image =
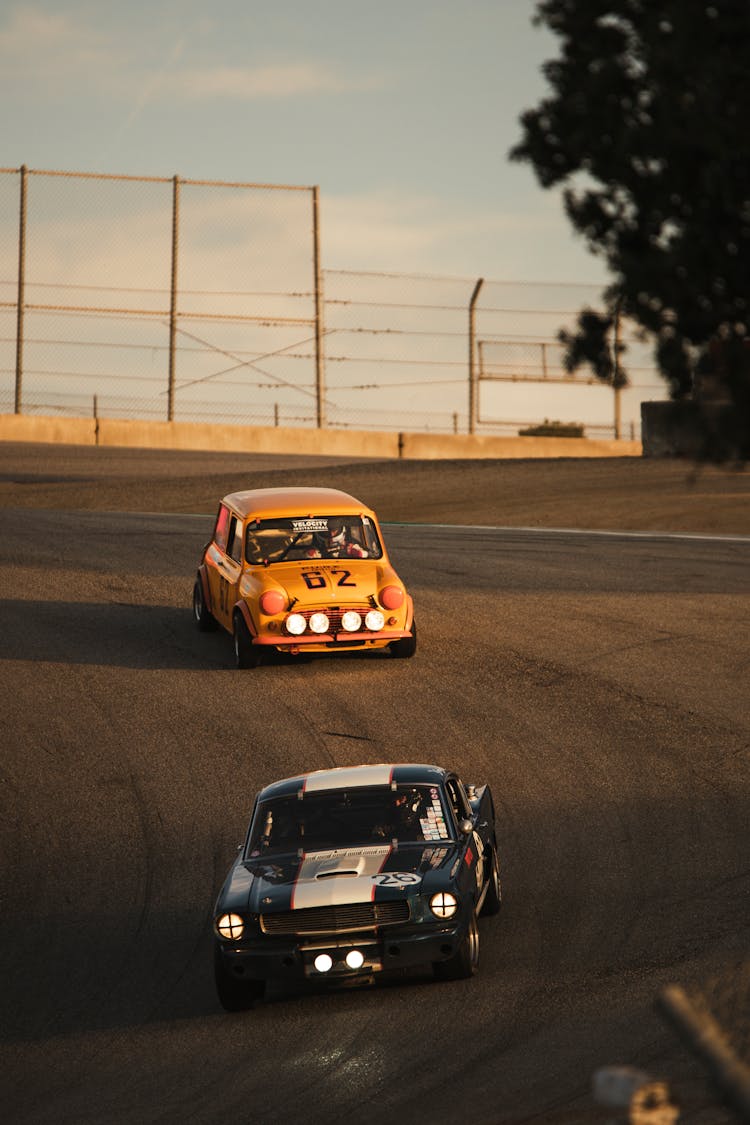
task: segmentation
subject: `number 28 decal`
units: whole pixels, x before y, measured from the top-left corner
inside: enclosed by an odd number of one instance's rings
[[[326,580],[324,574],[319,571],[303,572],[302,576],[307,587],[312,590],[326,587]],[[334,574],[340,575],[336,584],[338,586],[355,587],[357,582],[349,581],[351,571],[344,569],[336,569],[331,571],[332,576]]]
[[[380,886],[404,886],[417,884],[421,882],[421,876],[411,872],[384,872],[372,876],[372,881]]]

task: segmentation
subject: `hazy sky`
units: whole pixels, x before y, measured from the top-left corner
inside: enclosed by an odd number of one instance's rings
[[[519,115],[545,93],[541,62],[558,54],[555,38],[532,25],[533,0],[200,0],[0,0],[0,129],[3,167],[63,170],[320,186],[323,266],[330,269],[372,269],[518,280],[601,282],[604,269],[571,232],[557,195],[539,189],[530,167],[509,164],[507,150],[520,138]]]

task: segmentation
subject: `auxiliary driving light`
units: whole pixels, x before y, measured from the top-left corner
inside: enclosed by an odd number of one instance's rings
[[[359,630],[362,622],[361,615],[352,609],[343,613],[341,620],[342,629],[347,632],[355,632]]]
[[[286,619],[285,626],[288,632],[294,635],[301,635],[305,631],[307,623],[303,615],[298,613],[293,613]]]
[[[230,940],[239,940],[243,934],[244,928],[244,921],[238,914],[223,914],[217,921],[216,928],[221,937]]]
[[[323,634],[327,632],[329,627],[329,620],[326,614],[321,612],[316,612],[311,615],[309,619],[309,626],[312,632],[319,634]]]
[[[321,973],[326,973],[330,971],[333,965],[333,961],[329,954],[323,953],[316,956],[314,962],[314,967]]]
[[[350,950],[347,954],[345,959],[347,966],[351,969],[356,970],[361,968],[364,962],[364,955],[358,950]]]
[[[370,610],[367,614],[365,620],[366,627],[372,631],[378,631],[383,629],[385,621],[384,615],[378,610]]]
[[[450,918],[456,913],[457,907],[457,899],[453,894],[446,892],[438,892],[431,897],[430,902],[430,909],[438,918]]]

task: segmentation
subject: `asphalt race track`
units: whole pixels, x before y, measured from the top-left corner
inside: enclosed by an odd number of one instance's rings
[[[415,595],[421,647],[412,662],[380,656],[315,658],[237,672],[228,635],[197,633],[189,609],[193,573],[211,517],[8,509],[0,510],[0,705],[2,709],[2,1024],[0,1102],[5,1122],[44,1125],[98,1123],[459,1123],[582,1122],[603,1120],[590,1097],[591,1073],[607,1063],[636,1065],[669,1082],[692,1125],[727,1122],[703,1070],[653,1008],[662,985],[699,980],[747,950],[750,840],[750,540],[391,525],[386,530],[393,560]],[[470,982],[437,984],[426,974],[350,991],[274,991],[256,1011],[230,1017],[216,1005],[211,972],[211,912],[214,896],[245,830],[254,791],[275,778],[318,767],[411,759],[454,765],[467,781],[490,781],[496,797],[505,900],[501,916],[481,921],[481,972]]]

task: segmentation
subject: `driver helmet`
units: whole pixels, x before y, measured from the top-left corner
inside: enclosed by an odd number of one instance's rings
[[[344,522],[340,519],[333,519],[328,521],[328,542],[330,547],[343,547],[346,542],[346,531]]]

